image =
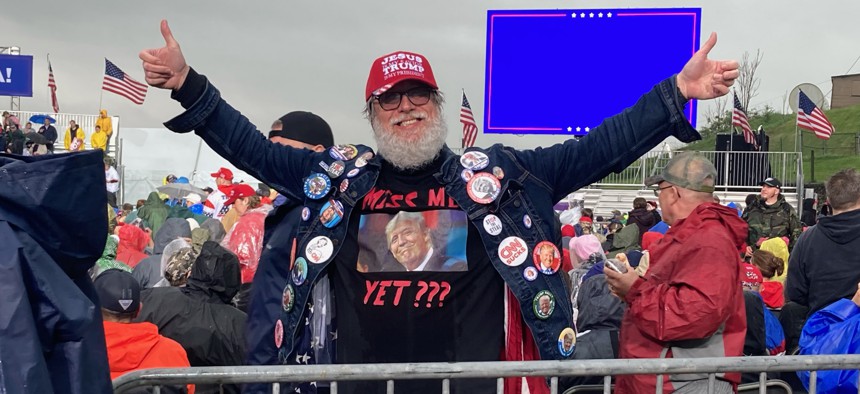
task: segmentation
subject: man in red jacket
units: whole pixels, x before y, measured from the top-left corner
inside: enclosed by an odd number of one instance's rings
[[[100,300],[111,378],[113,379],[132,371],[150,368],[190,367],[185,350],[176,342],[159,334],[157,326],[149,322],[133,323],[132,321],[139,313],[141,308],[139,283],[131,274],[117,269],[110,269],[100,274],[93,283]],[[187,393],[194,394],[194,385],[187,385]],[[173,391],[169,387],[162,390]]]
[[[651,265],[645,276],[640,278],[633,269],[621,274],[608,268],[604,269],[610,289],[629,305],[621,324],[619,358],[687,358],[733,356],[742,356],[746,327],[744,300],[739,282],[739,260],[737,252],[747,236],[747,226],[732,209],[714,203],[712,197],[716,176],[714,165],[700,154],[690,152],[675,156],[660,174],[646,180],[646,186],[657,185],[655,192],[663,209],[663,220],[672,226],[663,239],[650,247]],[[707,392],[707,374],[679,374],[675,375],[629,375],[617,377],[616,393],[652,392],[661,384],[664,393],[690,393]],[[716,393],[733,393],[741,377],[738,373],[717,374]]]

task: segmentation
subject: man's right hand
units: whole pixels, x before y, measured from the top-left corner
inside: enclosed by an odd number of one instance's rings
[[[139,56],[143,63],[143,68],[145,72],[145,79],[148,84],[157,88],[177,90],[182,86],[187,76],[190,69],[185,60],[178,43],[173,36],[166,20],[162,20],[160,28],[163,37],[165,41],[165,47],[154,49],[146,49],[140,52]]]

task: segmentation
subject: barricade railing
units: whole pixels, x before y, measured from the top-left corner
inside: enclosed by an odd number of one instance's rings
[[[122,394],[139,387],[177,386],[189,384],[225,384],[270,383],[274,394],[281,393],[281,383],[315,382],[330,382],[330,393],[337,394],[338,382],[353,381],[386,381],[387,393],[394,393],[394,381],[422,379],[441,380],[441,393],[450,393],[451,379],[484,378],[496,378],[497,393],[503,393],[504,377],[546,377],[549,381],[551,394],[559,394],[559,378],[581,376],[603,376],[603,393],[611,393],[611,376],[638,374],[709,374],[709,393],[713,392],[717,374],[726,372],[757,373],[759,377],[758,387],[759,393],[766,393],[767,372],[811,371],[809,393],[816,393],[817,370],[860,370],[860,355],[818,355],[811,356],[747,357],[725,357],[686,359],[633,359],[508,362],[417,363],[269,366],[201,367],[140,370],[123,375],[113,381],[115,393]]]

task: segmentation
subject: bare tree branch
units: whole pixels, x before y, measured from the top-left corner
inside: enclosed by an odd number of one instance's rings
[[[755,54],[752,58],[749,52],[744,52],[739,67],[739,76],[736,82],[736,91],[740,102],[744,109],[749,113],[750,109],[749,105],[752,99],[758,95],[758,91],[760,84],[760,79],[756,75],[757,68],[761,63],[764,54],[758,48]]]

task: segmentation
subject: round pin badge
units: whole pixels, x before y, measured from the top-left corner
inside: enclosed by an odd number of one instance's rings
[[[339,188],[339,192],[342,193],[344,193],[347,189],[349,185],[349,179],[344,179],[340,184]]]
[[[283,336],[284,332],[283,325],[282,321],[279,319],[277,319],[275,324],[274,331],[274,342],[277,348],[281,348],[283,340]]]
[[[305,281],[307,277],[308,273],[308,266],[307,262],[304,258],[300,257],[296,259],[294,267],[291,274],[293,283],[297,286],[301,286]]]
[[[525,227],[530,229],[532,226],[532,221],[531,217],[527,214],[523,216],[523,223]]]
[[[555,307],[555,297],[549,290],[543,290],[538,292],[533,299],[533,311],[536,317],[542,320],[548,319],[553,312]]]
[[[295,294],[293,286],[289,283],[284,289],[282,295],[282,307],[285,312],[290,312],[294,306],[295,300]]]
[[[358,154],[357,148],[353,145],[334,145],[330,150],[330,157],[340,160],[346,160],[346,161],[354,159]]]
[[[502,224],[501,220],[497,216],[493,214],[489,214],[483,219],[483,224],[485,231],[491,235],[495,236],[500,234],[502,229]]]
[[[498,256],[503,263],[509,266],[519,266],[526,260],[528,252],[528,248],[524,240],[515,236],[511,236],[504,239],[500,244],[498,248]]]
[[[342,175],[345,169],[345,165],[343,161],[339,160],[331,163],[328,167],[327,172],[329,176],[333,179],[338,177]]]
[[[524,279],[525,279],[530,282],[536,280],[538,276],[538,272],[536,268],[532,266],[529,266],[524,269],[523,274]]]
[[[492,174],[497,178],[499,179],[503,179],[505,174],[501,167],[495,166],[492,170]]]
[[[331,180],[327,175],[319,173],[314,173],[309,175],[304,184],[304,192],[307,197],[311,199],[320,199],[329,193],[331,186]]]
[[[374,157],[374,153],[370,151],[368,151],[364,153],[359,156],[365,160],[365,161],[369,161]]]
[[[572,328],[569,327],[562,330],[559,336],[558,341],[558,347],[560,352],[563,356],[567,357],[573,354],[576,342],[576,334]]]
[[[360,157],[356,159],[354,165],[357,168],[361,168],[367,165],[367,161],[361,157]]]
[[[464,169],[461,173],[461,178],[466,182],[468,182],[474,176],[474,172],[473,171],[468,169]]]
[[[470,198],[474,201],[481,204],[488,204],[493,202],[499,195],[501,191],[501,185],[499,180],[491,174],[484,172],[477,173],[467,182],[467,192]]]
[[[305,254],[306,258],[310,263],[317,264],[325,262],[332,256],[334,247],[331,239],[325,236],[317,236],[309,241],[305,249]]]
[[[320,220],[326,228],[331,228],[340,223],[343,217],[343,206],[341,202],[337,200],[331,199],[324,204],[320,211]]]
[[[310,209],[309,207],[305,207],[302,209],[301,216],[302,220],[305,221],[309,220],[310,216]]]
[[[347,178],[351,178],[355,176],[360,172],[359,168],[353,168],[346,174]]]
[[[461,156],[460,161],[461,165],[466,168],[474,171],[478,171],[484,168],[486,168],[489,163],[489,159],[487,155],[481,152],[477,151],[470,151],[465,153]]]
[[[543,241],[537,244],[533,252],[533,260],[536,268],[542,273],[548,275],[554,274],[559,270],[561,263],[561,255],[557,247],[551,242],[547,241]]]

